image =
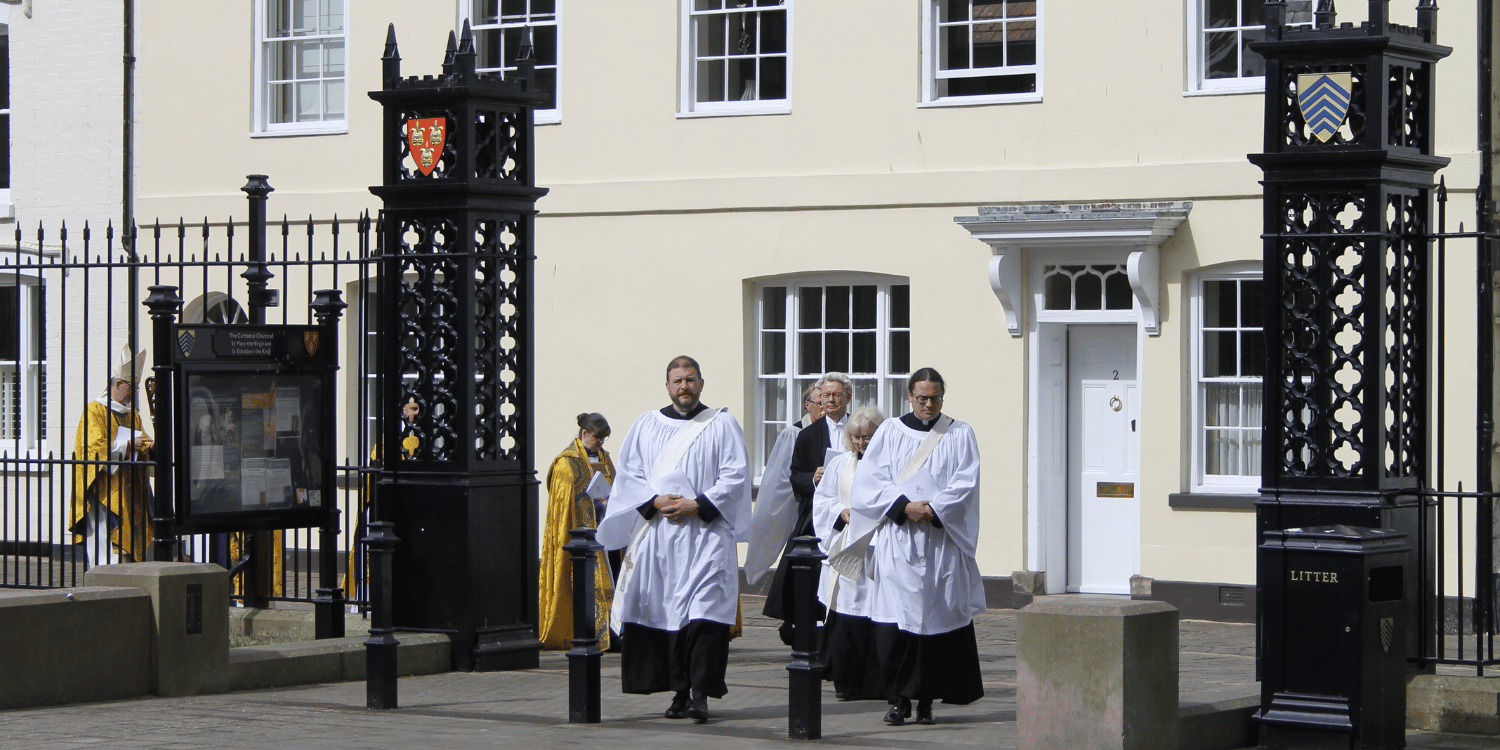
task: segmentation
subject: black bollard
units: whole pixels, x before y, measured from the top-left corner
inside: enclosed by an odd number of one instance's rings
[[[371,619],[370,638],[365,641],[367,669],[367,709],[397,709],[397,641],[392,623],[392,555],[394,546],[400,541],[392,531],[393,523],[378,521],[368,524],[368,533],[362,541],[367,545],[369,553],[369,567],[368,588],[371,599]]]
[[[330,507],[319,532],[319,584],[314,602],[315,614],[315,635],[316,639],[341,638],[345,636],[345,614],[347,602],[344,590],[337,585],[337,535],[339,531],[339,512],[336,507]],[[335,288],[314,291],[314,300],[310,305],[319,324],[324,327],[323,334],[331,345],[338,340],[338,321],[347,304],[342,301],[340,291]],[[348,571],[349,579],[353,580],[353,571]]]
[[[571,539],[563,548],[569,552],[573,562],[572,608],[574,629],[573,647],[567,655],[569,662],[569,723],[599,723],[601,719],[601,652],[597,646],[599,638],[596,629],[595,575],[598,553],[603,547],[595,541],[595,528],[580,527],[570,530]]]
[[[821,562],[827,558],[819,549],[817,536],[800,536],[793,539],[791,550],[786,553],[794,595],[794,640],[793,661],[787,668],[789,675],[789,737],[793,739],[815,740],[821,738],[821,698],[823,666],[818,660],[817,632],[814,617],[816,602],[816,585]]]

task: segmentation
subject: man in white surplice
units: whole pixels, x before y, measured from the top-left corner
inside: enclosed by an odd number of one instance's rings
[[[945,388],[942,377],[932,368],[922,368],[908,379],[908,398],[913,412],[880,424],[855,475],[851,495],[850,545],[830,561],[841,573],[873,576],[868,612],[875,625],[875,643],[890,709],[883,720],[899,726],[911,715],[912,701],[917,701],[917,724],[932,724],[932,700],[964,706],[984,695],[972,618],[986,608],[982,581],[974,558],[979,529],[979,452],[972,427],[941,413]]]
[[[707,721],[706,697],[720,698],[728,692],[725,682],[730,634],[738,609],[738,561],[735,544],[748,536],[751,514],[747,451],[738,421],[724,409],[710,409],[699,402],[704,382],[697,361],[681,355],[667,367],[667,391],[672,404],[660,410],[646,412],[635,420],[616,456],[617,474],[605,518],[598,526],[598,540],[608,549],[627,547],[612,607],[613,624],[622,635],[622,692],[630,693],[675,692],[666,717]]]

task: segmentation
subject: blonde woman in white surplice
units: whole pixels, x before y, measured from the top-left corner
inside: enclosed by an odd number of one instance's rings
[[[836,574],[825,562],[819,585],[819,599],[829,609],[824,625],[821,655],[825,679],[833,682],[838,700],[884,700],[885,694],[878,656],[874,647],[874,624],[869,618],[870,579],[865,576],[845,577]],[[831,556],[848,544],[854,476],[874,434],[886,417],[875,407],[863,407],[849,417],[844,436],[845,451],[829,461],[813,498],[812,521],[823,552]]]
[[[843,573],[857,572],[872,576],[870,607],[887,699],[893,705],[883,720],[892,725],[905,724],[916,701],[918,724],[933,724],[932,700],[964,706],[984,695],[972,618],[985,609],[983,586],[974,557],[979,527],[979,451],[971,426],[941,413],[945,388],[941,376],[929,367],[912,374],[907,391],[913,411],[898,419],[886,420],[877,431],[854,479],[850,534],[856,540],[831,562]]]

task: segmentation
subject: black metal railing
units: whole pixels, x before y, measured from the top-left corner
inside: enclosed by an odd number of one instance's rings
[[[268,270],[266,323],[311,323],[314,289],[340,289],[353,308],[340,323],[342,363],[337,394],[340,421],[338,478],[341,525],[338,560],[350,603],[365,607],[364,554],[348,555],[359,535],[358,516],[372,481],[371,450],[374,440],[375,290],[378,286],[374,221],[367,215],[352,219],[283,219],[258,228],[239,220],[134,226],[127,238],[110,225],[104,230],[39,227],[29,233],[18,227],[10,244],[0,240],[0,587],[45,588],[81,585],[88,560],[104,550],[84,548],[69,528],[75,469],[90,462],[74,452],[74,439],[85,404],[103,393],[122,347],[140,350],[150,342],[150,316],[142,304],[151,285],[177,286],[185,302],[179,321],[246,324],[253,318],[252,289],[243,274],[253,268]],[[181,558],[222,563],[236,572],[235,598],[261,607],[268,601],[310,602],[318,595],[318,529],[290,529],[258,540],[222,535],[185,536],[180,540]],[[149,401],[167,394],[151,394],[148,380],[134,404],[148,433],[155,434]],[[146,460],[96,461],[113,470],[145,471],[154,464]],[[261,231],[268,245],[262,265],[247,255],[249,240]],[[139,551],[149,547],[149,514],[143,511],[129,534],[140,536]],[[256,573],[249,591],[243,585],[247,572]]]

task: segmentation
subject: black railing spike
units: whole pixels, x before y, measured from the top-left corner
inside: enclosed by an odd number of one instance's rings
[[[449,35],[444,59],[442,65],[442,70],[444,75],[451,75],[455,68],[457,49],[457,38],[455,33],[451,31]]]
[[[1436,200],[1441,203],[1446,202],[1447,198],[1447,190],[1444,176],[1440,176],[1440,180],[1435,192]]]
[[[394,27],[394,23],[389,23],[384,52],[382,58],[382,76],[387,88],[392,87],[400,78],[400,59]]]
[[[460,41],[455,57],[455,63],[457,74],[461,77],[472,78],[476,74],[477,62],[477,54],[475,48],[474,40],[469,21],[464,19]]]
[[[1317,7],[1314,14],[1315,22],[1315,27],[1319,29],[1328,29],[1333,27],[1336,21],[1337,13],[1334,0],[1319,0]]]

